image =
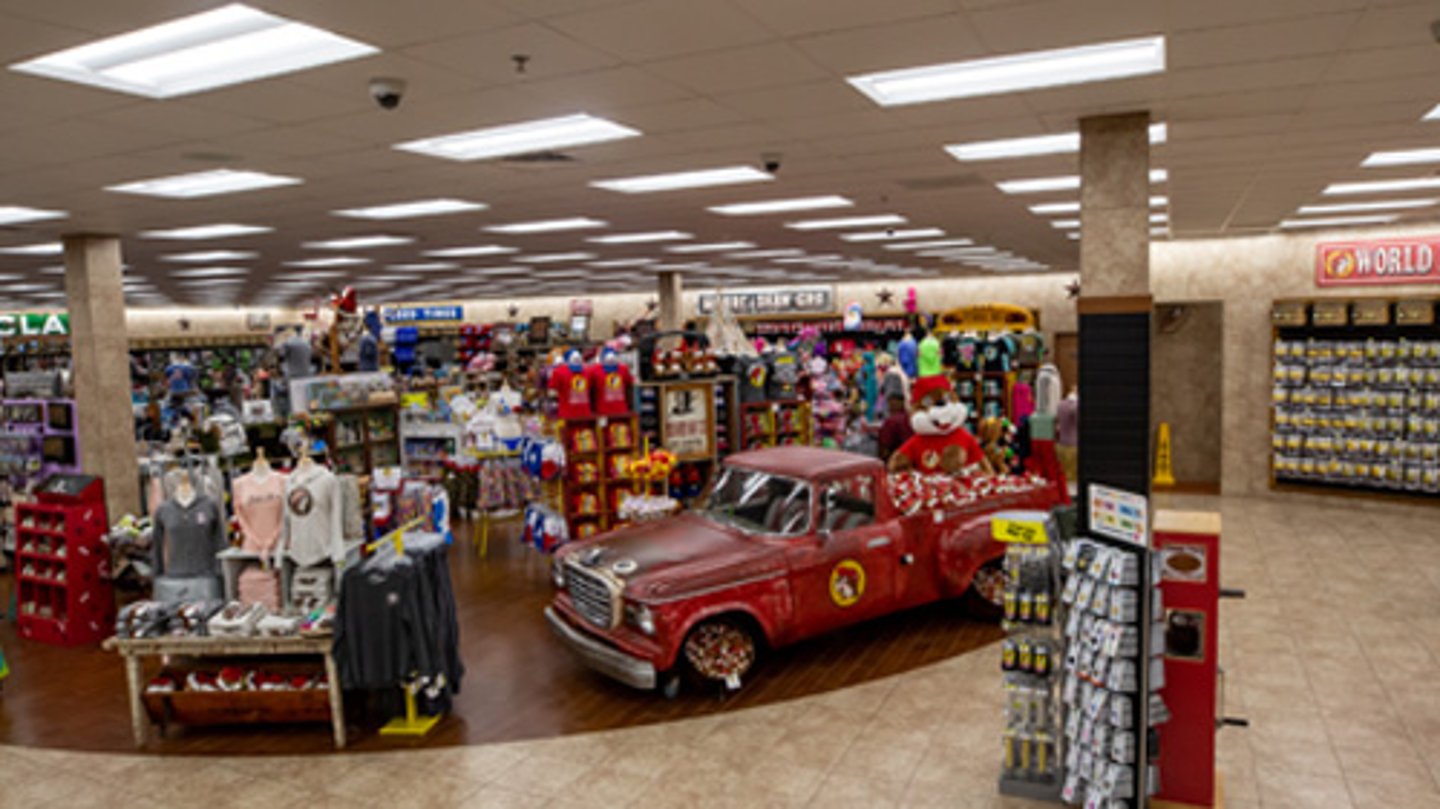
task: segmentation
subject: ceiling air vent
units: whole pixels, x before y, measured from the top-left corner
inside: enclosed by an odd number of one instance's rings
[[[899,186],[912,191],[935,191],[982,186],[990,184],[977,174],[962,174],[900,179],[896,181]]]
[[[561,166],[576,162],[576,158],[568,154],[551,150],[540,151],[503,157],[500,162],[514,167],[532,169],[540,169]]]

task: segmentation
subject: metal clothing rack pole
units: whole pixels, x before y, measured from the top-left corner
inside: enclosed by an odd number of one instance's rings
[[[423,716],[419,714],[415,696],[420,688],[418,682],[403,685],[405,710],[404,717],[390,720],[379,731],[381,735],[394,736],[425,736],[440,720],[441,716]],[[418,518],[408,522],[380,539],[365,546],[366,552],[372,552],[388,544],[393,546],[397,555],[405,556],[404,533],[424,523],[424,518]]]

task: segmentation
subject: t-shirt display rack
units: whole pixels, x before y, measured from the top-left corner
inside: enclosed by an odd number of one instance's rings
[[[635,415],[624,416],[597,416],[559,420],[556,424],[557,436],[565,449],[566,461],[562,500],[562,510],[571,539],[581,539],[618,527],[620,501],[628,494],[636,493],[640,488],[629,469],[640,447],[640,418]]]
[[[741,405],[740,426],[740,450],[749,450],[771,447],[796,445],[807,446],[813,442],[813,420],[811,416],[811,404],[803,398],[747,402]]]
[[[1433,502],[1440,497],[1440,332],[1434,299],[1373,299],[1277,301],[1272,310],[1271,488],[1279,490],[1339,492]]]

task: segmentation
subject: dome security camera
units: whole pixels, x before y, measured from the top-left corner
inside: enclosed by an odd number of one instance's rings
[[[370,94],[373,99],[382,109],[393,110],[399,107],[404,96],[406,88],[406,83],[403,79],[393,78],[375,78],[370,81],[369,88]]]
[[[782,161],[782,155],[778,152],[766,152],[761,155],[762,166],[766,172],[773,175],[778,173],[781,167]]]

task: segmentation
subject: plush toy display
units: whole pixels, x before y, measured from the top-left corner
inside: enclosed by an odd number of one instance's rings
[[[910,420],[915,434],[902,445],[889,460],[889,470],[897,472],[916,470],[926,474],[944,473],[952,475],[981,473],[994,474],[978,442],[963,426],[967,415],[967,409],[958,399],[950,382],[945,376],[937,374],[918,378],[912,388],[914,411]]]

